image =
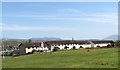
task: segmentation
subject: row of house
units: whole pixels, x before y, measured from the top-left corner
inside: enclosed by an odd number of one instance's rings
[[[63,48],[64,50],[66,46],[67,48],[68,49],[73,49],[75,46],[76,49],[83,48],[91,48],[102,47],[106,47],[110,45],[113,46],[114,44],[115,43],[111,40],[71,40],[73,41],[69,40],[65,40],[67,41],[49,41],[48,44],[50,44],[52,50],[55,46],[58,47],[62,50]]]
[[[65,49],[69,49],[68,50],[75,48],[74,49],[86,48],[90,48],[103,47],[114,47],[114,41],[110,40],[61,40],[57,41],[46,41],[38,43],[21,43],[18,47],[17,51],[14,52],[20,55],[25,55],[31,53],[35,52],[33,51],[44,52],[48,52],[53,51],[54,48],[57,47],[61,50]]]

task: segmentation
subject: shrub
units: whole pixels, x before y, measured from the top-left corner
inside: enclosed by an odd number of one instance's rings
[[[99,44],[98,46],[97,44],[97,48],[100,48]]]
[[[75,50],[76,48],[74,45],[72,49]]]
[[[80,48],[83,48],[81,45]]]
[[[70,48],[66,46],[65,45],[64,49]]]
[[[54,47],[53,51],[57,51],[61,49],[58,47]]]
[[[87,51],[88,52],[90,52],[89,48]]]
[[[86,47],[86,49],[91,49],[88,47]]]
[[[32,54],[38,51],[34,50],[31,50],[33,51],[29,53]]]
[[[120,47],[120,40],[116,40],[118,41],[115,41],[115,46]]]

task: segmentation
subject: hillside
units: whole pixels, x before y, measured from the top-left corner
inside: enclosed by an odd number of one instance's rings
[[[22,56],[10,57],[12,56],[8,57],[5,57],[5,59],[3,59],[3,68],[117,68],[118,66],[118,49],[116,48],[105,48],[101,49],[89,49],[89,52],[88,49],[74,50],[68,50],[60,51],[49,53],[36,53],[29,55]]]
[[[58,40],[62,40],[62,39],[54,37],[44,37],[42,38],[31,38],[32,42],[38,42],[45,41]]]

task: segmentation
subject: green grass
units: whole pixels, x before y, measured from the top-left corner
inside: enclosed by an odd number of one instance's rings
[[[1,67],[6,68],[118,68],[118,48],[103,48],[105,49],[101,48],[103,49],[90,49],[88,52],[88,49],[74,50],[68,50],[62,51],[52,52],[52,54],[48,53],[42,53],[44,54],[38,53],[37,53],[29,55],[20,56],[14,57],[5,57],[5,59],[3,59],[3,66]]]

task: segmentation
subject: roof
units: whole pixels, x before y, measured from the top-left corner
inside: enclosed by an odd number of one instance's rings
[[[28,47],[37,47],[41,46],[41,43],[22,43],[18,46],[21,47],[21,46]]]
[[[43,42],[45,46],[49,46],[48,47],[51,45],[56,45],[65,44],[63,45],[68,44],[89,44],[94,43],[94,44],[107,43],[114,43],[114,41],[110,40],[59,40],[55,41],[49,41]],[[28,47],[26,48],[31,47],[37,47],[41,46],[41,43],[22,43],[18,46],[20,47],[23,46],[24,47]]]
[[[86,40],[62,40],[58,41],[46,41],[48,45],[49,44],[59,44],[57,45],[62,44],[81,44],[90,43]]]
[[[92,40],[91,42],[95,44],[106,43],[114,43],[114,41],[110,40]]]
[[[95,44],[106,43],[114,43],[114,41],[110,40],[61,40],[59,41],[46,41],[47,44],[57,44],[55,45],[64,44],[91,44],[91,42]]]

